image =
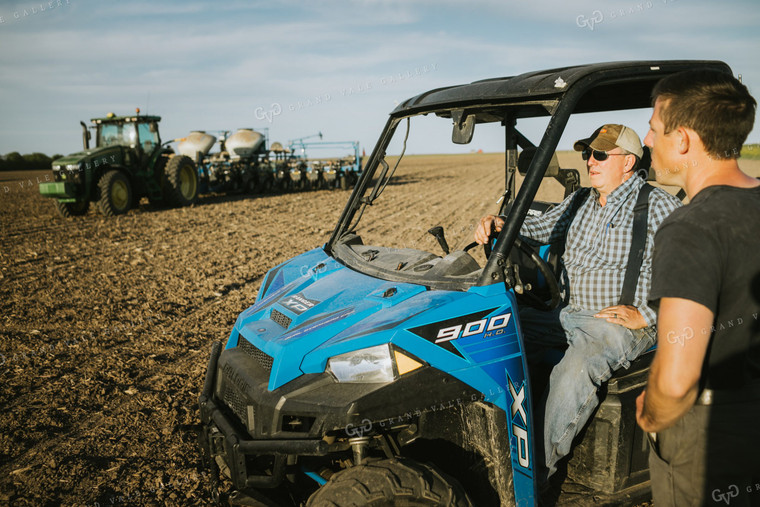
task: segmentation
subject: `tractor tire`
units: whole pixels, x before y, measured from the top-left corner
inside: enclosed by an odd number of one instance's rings
[[[339,179],[339,185],[341,190],[347,190],[349,186],[348,183],[348,178],[346,175],[342,175]]]
[[[167,163],[164,169],[163,180],[163,188],[164,198],[167,204],[171,206],[187,206],[193,204],[198,197],[199,187],[198,173],[195,164],[189,157],[177,155],[171,158]]]
[[[113,216],[126,213],[132,205],[133,197],[131,185],[126,175],[117,170],[111,170],[102,175],[98,182],[98,188],[99,194],[98,203],[98,207],[101,213],[105,216]]]
[[[328,506],[337,507],[360,506],[381,507],[401,505],[406,506],[433,506],[472,507],[472,503],[459,483],[431,466],[403,458],[396,458],[376,461],[349,468],[333,475],[328,482],[317,490],[308,500],[307,507],[317,507]]]
[[[161,184],[160,193],[156,194],[155,190],[146,192],[146,195],[152,208],[157,209],[161,209],[167,206],[164,196],[163,180],[166,167],[170,158],[169,156],[162,154],[157,160],[153,170],[156,175],[158,180]]]
[[[63,202],[56,200],[55,202],[57,211],[60,216],[64,218],[68,218],[74,216],[79,216],[84,215],[88,212],[90,203],[87,201],[77,201],[73,203]]]

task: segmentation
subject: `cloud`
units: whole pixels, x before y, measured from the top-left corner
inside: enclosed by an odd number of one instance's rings
[[[760,70],[750,49],[760,46],[755,28],[760,22],[760,12],[747,0],[719,3],[700,0],[653,0],[646,2],[619,0],[581,0],[571,3],[540,0],[513,3],[500,0],[378,0],[301,2],[296,0],[203,2],[199,1],[131,2],[71,0],[69,6],[12,23],[0,24],[0,67],[0,107],[3,111],[0,129],[10,134],[0,138],[0,154],[14,149],[66,151],[68,140],[54,133],[45,138],[30,134],[43,122],[61,131],[73,129],[80,118],[147,107],[164,117],[166,126],[182,131],[209,125],[254,123],[253,111],[276,102],[286,108],[273,129],[297,128],[299,132],[283,132],[283,137],[297,137],[303,131],[334,129],[351,133],[352,114],[381,123],[395,103],[431,88],[561,66],[600,61],[682,58],[726,60],[752,86],[760,89]],[[606,18],[592,29],[577,24],[578,15],[588,16],[600,9]],[[25,1],[0,5],[0,16],[11,12]],[[611,17],[614,9],[632,9],[628,15]],[[374,130],[363,142],[374,143]]]

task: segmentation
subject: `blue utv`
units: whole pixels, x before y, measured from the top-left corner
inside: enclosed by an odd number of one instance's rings
[[[562,132],[587,133],[601,124],[619,122],[621,110],[638,110],[638,129],[647,128],[652,88],[660,78],[682,70],[709,68],[731,73],[726,63],[705,61],[645,61],[606,63],[559,68],[432,90],[405,101],[393,111],[327,243],[269,270],[253,305],[240,314],[225,345],[214,343],[200,402],[200,442],[212,472],[214,499],[237,505],[377,506],[396,505],[486,506],[538,504],[535,449],[542,436],[542,423],[534,414],[551,365],[551,353],[536,365],[527,362],[520,320],[520,307],[553,308],[566,296],[561,264],[550,245],[531,244],[518,236],[525,215],[541,213],[580,186],[579,170],[560,168],[556,147],[574,142]],[[634,400],[645,384],[650,353],[615,375],[600,391],[601,403],[567,462],[559,504],[636,504],[649,496],[646,442],[634,419]],[[504,145],[504,154],[492,168],[460,156],[433,171],[422,172],[409,153],[431,152],[430,142],[445,136],[434,152],[454,152],[451,144]],[[485,249],[470,242],[476,221],[484,214],[499,212],[507,217],[504,228]],[[545,200],[543,181],[560,195]]]

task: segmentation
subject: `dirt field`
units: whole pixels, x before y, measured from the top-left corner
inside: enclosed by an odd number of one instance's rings
[[[57,218],[52,202],[39,196],[36,184],[50,177],[49,170],[23,173],[0,173],[0,222],[2,229],[0,256],[0,405],[0,504],[13,506],[210,505],[209,483],[195,440],[197,404],[212,341],[226,339],[238,314],[253,303],[264,273],[276,264],[325,242],[349,194],[345,191],[322,191],[251,197],[205,196],[191,208],[155,210],[143,202],[140,208],[118,218],[103,218],[93,209],[85,216],[67,220]],[[411,176],[398,184],[397,200],[368,233],[393,239],[398,221],[405,220],[403,203],[422,198],[430,200],[431,215],[467,213],[457,222],[463,229],[471,226],[470,218],[492,210],[502,176],[503,155],[413,156]],[[578,154],[562,154],[563,167],[581,165]],[[469,187],[454,183],[455,171],[468,170]],[[438,185],[453,185],[454,195],[436,191]],[[760,161],[747,161],[754,175],[760,174]],[[436,224],[418,216],[421,230]]]

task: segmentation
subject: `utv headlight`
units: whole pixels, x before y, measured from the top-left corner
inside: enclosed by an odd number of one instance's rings
[[[327,369],[339,382],[364,383],[387,383],[395,381],[399,376],[423,366],[423,364],[387,344],[380,345],[334,356],[328,360]]]

